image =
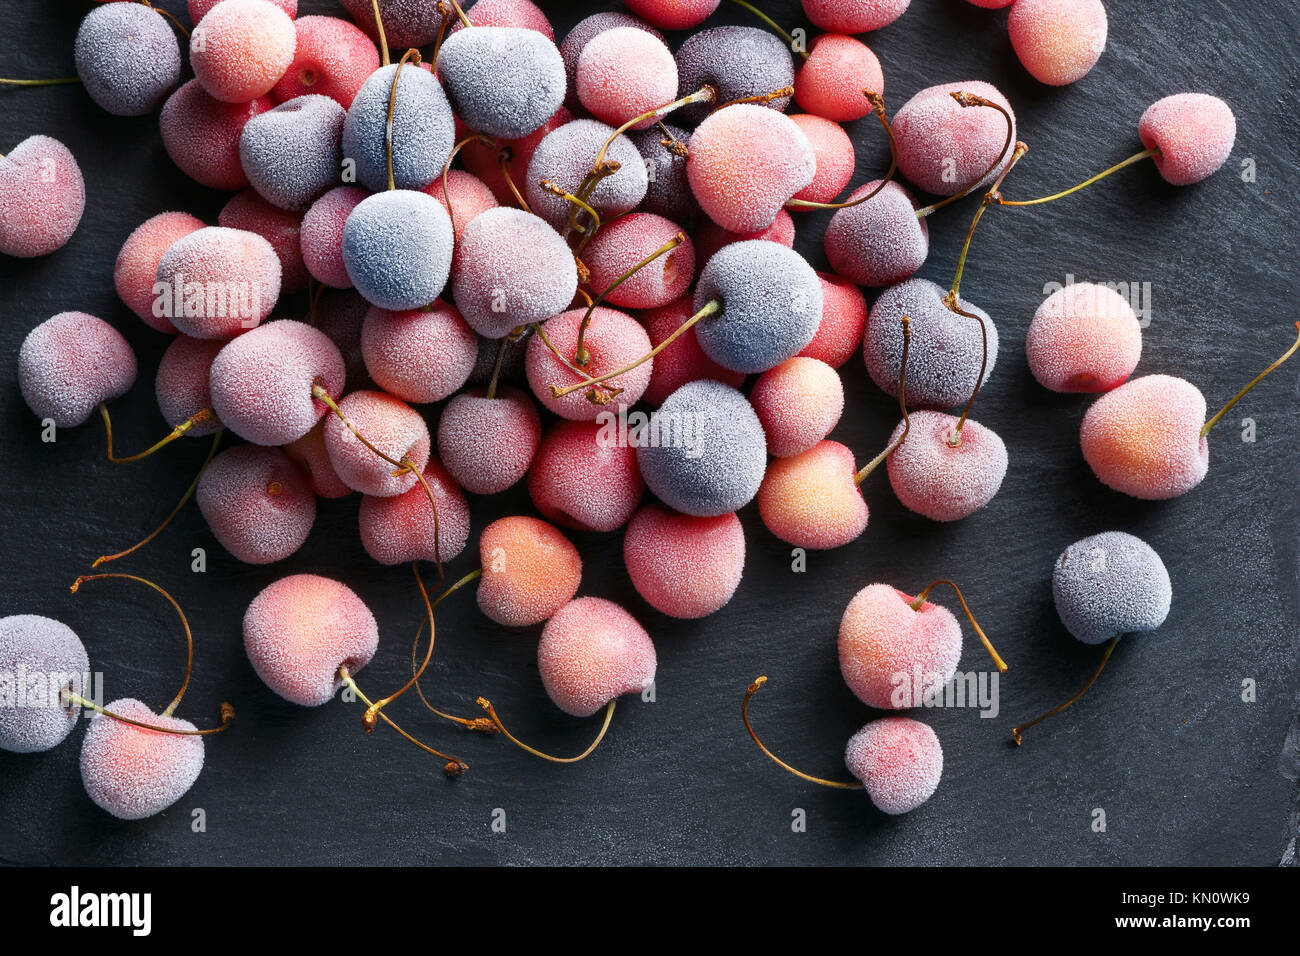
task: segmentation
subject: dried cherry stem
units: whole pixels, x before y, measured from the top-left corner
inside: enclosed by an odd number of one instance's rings
[[[1000,196],[995,200],[999,205],[1014,206],[1028,206],[1048,203],[1068,196],[1089,186],[1128,166],[1135,164],[1147,158],[1159,155],[1160,151],[1158,147],[1151,147],[1135,154],[1092,177],[1068,189],[1051,195],[1029,200],[1006,200]]]
[[[1017,746],[1021,745],[1024,731],[1037,724],[1064,711],[1084,696],[1100,676],[1112,654],[1121,636],[1117,635],[1108,642],[1100,663],[1095,672],[1081,690],[1064,703],[1028,722],[1012,729],[1012,736]]]
[[[663,136],[659,142],[675,155],[681,158],[689,158],[689,150],[686,144],[676,137],[662,120],[655,122]]]
[[[984,647],[1000,673],[1006,673],[1008,666],[993,646],[971,611],[960,588],[953,581],[946,579],[937,579],[924,588],[910,605],[913,610],[918,610],[925,602],[933,588],[941,584],[949,585],[956,594],[967,617]]]
[[[621,284],[657,259],[683,244],[686,240],[684,233],[679,232],[653,252],[642,259],[618,277],[589,303],[578,330],[575,351],[575,360],[578,365],[584,367],[590,364],[591,356],[585,345],[585,335],[588,328],[594,311],[607,296],[611,292],[618,288]]]
[[[148,544],[166,528],[193,495],[205,471],[215,455],[224,433],[224,429],[218,429],[214,436],[208,452],[198,471],[183,495],[172,510],[156,529],[136,544],[125,550],[112,554],[99,556],[92,564],[92,568],[97,568],[104,564],[128,556]]]
[[[120,573],[103,573],[78,577],[70,587],[71,593],[77,594],[82,584],[91,581],[111,578],[134,581],[146,585],[164,597],[171,605],[180,619],[185,635],[187,647],[187,657],[184,677],[180,688],[172,701],[162,712],[160,716],[170,718],[180,704],[188,687],[192,670],[194,652],[192,632],[187,619],[181,607],[167,591],[152,581],[135,575]],[[166,728],[118,715],[70,691],[65,691],[66,700],[127,724],[162,733],[178,735],[198,736],[218,733],[227,729],[234,718],[234,707],[226,701],[220,705],[221,725],[210,729],[188,731]]]
[[[445,578],[440,553],[438,506],[432,490],[420,470],[407,455],[400,460],[395,459],[381,451],[359,431],[324,388],[318,383],[313,383],[311,390],[312,396],[326,405],[364,446],[377,456],[397,469],[392,476],[397,477],[408,472],[412,473],[423,488],[432,508],[434,520],[434,558],[440,584]]]
[[[864,89],[863,94],[872,102],[873,112],[885,131],[888,138],[891,160],[889,169],[876,187],[868,193],[854,200],[835,203],[824,203],[790,198],[786,203],[786,207],[813,209],[839,209],[852,207],[867,202],[881,191],[891,181],[897,170],[897,147],[895,135],[886,114],[884,100],[880,94]]]
[[[1260,382],[1291,357],[1300,347],[1300,334],[1296,340],[1289,349],[1233,396],[1226,405],[1203,425],[1200,431],[1200,437],[1205,438],[1213,428],[1233,406]],[[1300,333],[1300,321],[1296,325],[1298,333]]]
[[[634,369],[652,358],[700,321],[722,309],[720,301],[713,299],[683,323],[669,336],[639,359],[620,368],[593,378],[585,377],[582,381],[566,387],[560,388],[554,385],[550,386],[552,396],[557,399],[581,388],[593,388]]]
[[[475,569],[445,589],[433,600],[430,611],[419,624],[412,647],[411,660],[415,690],[426,708],[437,716],[460,725],[465,729],[494,735],[498,732],[495,724],[487,717],[468,719],[443,712],[431,704],[423,692],[419,679],[420,675],[417,671],[417,653],[425,621],[432,621],[431,611],[453,592],[481,576],[483,570]]]
[[[826,787],[845,790],[863,790],[863,784],[859,781],[836,781],[814,776],[799,770],[777,757],[760,739],[753,728],[748,715],[748,709],[751,700],[767,681],[767,676],[761,676],[749,685],[742,701],[741,715],[746,729],[757,746],[771,760],[786,771],[803,780]]]
[[[854,481],[858,486],[904,442],[910,430],[910,419],[905,394],[906,373],[910,343],[910,316],[904,315],[900,320],[903,336],[903,344],[899,380],[899,402],[904,424],[904,430],[895,441],[891,443],[865,466],[855,474]]]
[[[394,73],[388,101],[385,134],[387,177],[387,189],[391,191],[396,189],[393,166],[393,130],[397,88],[402,70],[407,63],[411,63],[417,66],[421,61],[421,55],[418,49],[411,48],[400,59]]]
[[[76,84],[81,84],[80,77],[62,77],[60,78],[44,79],[36,80],[0,78],[0,84],[6,85],[30,87]]]
[[[490,701],[483,697],[479,697],[476,702],[487,714],[489,719],[503,736],[521,749],[533,755],[554,763],[569,764],[580,762],[593,753],[605,737],[612,720],[617,698],[611,700],[606,708],[604,720],[598,734],[586,750],[577,756],[564,758],[551,755],[525,744],[513,735],[503,724]]]
[[[378,45],[382,60],[382,65],[387,66],[391,63],[389,50],[382,18],[379,7],[378,0],[372,0],[372,8],[377,30],[378,38]]]
[[[735,4],[745,9],[768,25],[771,29],[784,39],[791,50],[799,55],[806,61],[809,57],[808,52],[802,48],[802,44],[798,43],[793,36],[780,26],[761,10],[746,0],[730,0]]]
[[[430,599],[419,570],[419,560],[412,562],[413,573],[426,608],[426,618],[430,623],[430,637],[425,658],[413,672],[412,678],[397,691],[380,699],[371,705],[363,715],[363,726],[369,731],[373,731],[377,715],[389,704],[418,684],[419,679],[427,668],[432,658],[436,635],[435,619],[433,613],[435,605]],[[445,591],[444,596],[476,576],[478,574],[466,576]],[[413,646],[413,664],[415,649]],[[417,645],[419,635],[417,631]]]
[[[187,39],[191,39],[191,34],[176,16],[166,10],[156,6],[148,0],[138,0],[141,4],[168,19],[177,30]]]
[[[377,716],[406,740],[432,756],[446,761],[444,772],[449,776],[459,776],[469,769],[469,765],[463,759],[446,754],[433,748],[414,737],[394,722],[386,713],[379,711]],[[341,666],[338,671],[339,680],[356,695],[356,697],[369,707],[373,705],[356,683],[346,666]]]
[[[925,218],[944,206],[957,201],[977,190],[980,186],[996,169],[1011,148],[1014,129],[1014,123],[1008,111],[997,103],[980,96],[962,91],[955,91],[948,94],[963,107],[980,106],[994,109],[1002,114],[1006,127],[1006,134],[1003,146],[984,174],[967,188],[949,197],[917,210],[916,214],[917,218]]]
[[[215,421],[215,414],[211,408],[202,409],[177,426],[167,435],[144,451],[134,455],[119,457],[113,454],[113,434],[111,418],[107,406],[101,402],[99,409],[106,430],[107,457],[110,462],[117,464],[139,461],[153,454],[177,439],[182,437],[193,427],[210,422]]]

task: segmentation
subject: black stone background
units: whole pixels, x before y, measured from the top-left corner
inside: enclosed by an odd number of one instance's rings
[[[449,783],[437,763],[384,730],[365,736],[355,706],[296,707],[271,694],[248,667],[239,633],[242,611],[262,586],[289,572],[320,572],[347,581],[378,615],[383,641],[361,681],[375,695],[402,683],[421,606],[408,567],[376,567],[358,544],[355,498],[321,503],[317,525],[301,552],[274,567],[244,567],[221,551],[192,505],[158,542],[116,569],[146,574],[174,591],[195,624],[198,663],[181,715],[208,726],[225,698],[239,709],[233,730],[208,742],[205,770],[174,808],[144,822],[122,823],[93,806],[77,778],[81,728],[52,753],[0,756],[0,861],[41,864],[435,863],[804,864],[1276,864],[1292,838],[1295,786],[1278,768],[1297,686],[1295,364],[1258,389],[1213,435],[1209,479],[1181,500],[1149,504],[1108,491],[1083,463],[1076,433],[1089,399],[1048,393],[1032,380],[1023,357],[1024,332],[1049,280],[1150,281],[1155,308],[1138,373],[1178,373],[1201,387],[1213,409],[1285,348],[1294,336],[1297,14],[1289,1],[1109,2],[1109,47],[1089,77],[1064,90],[1036,84],[1013,57],[1002,11],[984,11],[959,0],[916,0],[900,21],[865,38],[883,63],[891,111],[931,83],[988,79],[1010,96],[1031,151],[1005,187],[1010,196],[1042,195],[1078,181],[1139,149],[1135,123],[1147,104],[1166,94],[1199,89],[1227,98],[1240,122],[1236,150],[1221,173],[1197,187],[1173,189],[1146,163],[1070,200],[1035,209],[991,209],[975,241],[963,293],[994,315],[1003,339],[996,370],[974,413],[1007,441],[1011,470],[992,506],[958,525],[939,526],[902,509],[881,472],[864,487],[873,513],[866,533],[847,548],[810,555],[806,574],[792,574],[790,552],[746,509],[746,574],[731,604],[710,619],[681,623],[656,614],[634,593],[621,564],[621,533],[575,535],[585,561],[582,591],[623,602],[653,634],[660,657],[656,703],[623,702],[604,747],[580,766],[545,765],[506,744],[438,724],[411,695],[393,713],[419,735],[465,755],[473,770]],[[0,614],[45,613],[70,623],[107,677],[107,693],[163,706],[174,693],[184,656],[174,613],[153,592],[128,582],[97,582],[73,598],[66,589],[96,555],[133,543],[167,513],[197,467],[208,442],[191,440],[134,466],[107,464],[96,420],[45,445],[16,385],[16,351],[29,329],[59,310],[87,310],[118,325],[139,353],[140,381],[113,409],[124,449],[142,448],[165,431],[153,399],[153,373],[167,339],[146,328],[114,297],[114,255],[133,226],[159,211],[185,208],[212,223],[226,196],[194,186],[167,159],[154,117],[110,118],[75,87],[0,91],[0,151],[37,132],[58,136],[76,153],[87,179],[88,210],[65,249],[39,260],[0,259],[0,484]],[[1010,667],[994,721],[968,710],[924,711],[944,743],[946,771],[934,799],[903,819],[877,813],[863,794],[817,789],[779,771],[748,742],[737,712],[743,689],[760,672],[772,678],[753,711],[771,746],[808,771],[841,777],[843,742],[871,716],[841,682],[834,648],[838,619],[852,594],[875,580],[913,591],[938,576],[957,578]],[[1138,533],[1162,554],[1174,582],[1174,608],[1160,631],[1122,641],[1101,682],[1079,707],[1011,746],[1009,727],[1071,695],[1096,665],[1099,649],[1077,644],[1057,622],[1048,584],[1055,556],[1074,539],[1110,528]],[[597,728],[551,706],[536,674],[536,629],[515,633],[489,623],[464,592],[440,609],[438,652],[425,685],[438,703],[470,713],[476,694],[490,695],[518,735],[556,752],[579,752]],[[0,76],[69,75],[75,29],[89,2],[5,2]],[[854,358],[843,369],[848,409],[834,435],[865,461],[885,443],[897,413]],[[976,199],[933,217],[931,257],[920,274],[946,285]],[[871,119],[853,125],[860,180],[880,175],[887,152]],[[498,515],[532,512],[522,488],[472,503],[475,533]],[[800,215],[798,248],[822,269],[825,214]],[[559,34],[603,3],[544,3]],[[795,2],[765,2],[782,24],[808,27]],[[708,24],[758,22],[727,2]],[[963,669],[988,667],[968,627]],[[344,14],[336,2],[302,0],[301,12]],[[189,571],[191,548],[208,549],[207,574]],[[448,568],[455,577],[474,567],[474,546]],[[1258,681],[1258,703],[1241,702],[1242,679]],[[1239,421],[1255,418],[1258,440],[1241,442]],[[193,809],[207,811],[207,833],[190,832]],[[793,809],[807,810],[807,833],[791,832]],[[507,811],[507,832],[491,832],[493,808]],[[1096,807],[1106,810],[1106,833],[1089,828]],[[1239,177],[1245,158],[1257,163],[1257,182]],[[160,4],[184,17],[182,0]]]

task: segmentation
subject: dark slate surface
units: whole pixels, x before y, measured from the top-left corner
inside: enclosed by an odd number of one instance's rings
[[[578,767],[546,766],[503,743],[440,727],[409,699],[394,710],[414,731],[466,755],[474,769],[456,782],[389,732],[361,733],[358,710],[339,703],[304,711],[264,689],[245,660],[238,627],[244,606],[270,580],[296,570],[335,575],[355,587],[381,620],[382,649],[363,680],[376,694],[401,682],[421,609],[409,569],[375,567],[357,542],[355,499],[321,504],[317,527],[301,553],[273,568],[245,568],[223,554],[193,507],[148,551],[121,566],[170,586],[193,618],[199,650],[193,685],[181,714],[207,724],[224,698],[240,710],[234,730],[209,742],[205,772],[173,809],[143,823],[119,823],[92,806],[77,778],[80,734],[42,756],[0,755],[0,861],[75,864],[392,863],[1275,864],[1288,844],[1295,783],[1278,769],[1297,685],[1295,364],[1267,383],[1213,436],[1210,478],[1182,500],[1145,504],[1104,490],[1082,462],[1076,433],[1088,399],[1048,394],[1034,383],[1023,360],[1023,334],[1046,282],[1077,278],[1150,282],[1154,308],[1139,372],[1185,375],[1217,406],[1290,342],[1295,315],[1296,15],[1291,2],[1163,4],[1110,0],[1110,46],[1093,74],[1066,90],[1037,86],[1017,64],[1006,36],[1005,16],[953,0],[917,0],[902,20],[868,38],[884,65],[891,108],[933,82],[989,79],[1010,96],[1032,151],[1008,182],[1008,195],[1040,195],[1072,183],[1136,151],[1136,118],[1156,97],[1193,88],[1225,96],[1238,115],[1240,134],[1227,168],[1202,186],[1175,190],[1144,164],[1073,200],[1034,210],[993,209],[977,237],[963,291],[998,321],[1004,350],[975,416],[1005,437],[1012,467],[991,507],[957,526],[936,526],[901,509],[880,474],[866,485],[872,524],[851,547],[811,557],[804,575],[749,508],[747,573],[732,604],[705,622],[678,623],[651,612],[625,579],[618,534],[577,536],[587,567],[582,591],[623,601],[653,633],[661,656],[656,703],[625,702],[604,748]],[[126,234],[149,214],[180,207],[213,221],[224,197],[190,184],[165,157],[154,117],[126,120],[105,116],[76,87],[3,92],[3,149],[38,131],[64,139],[88,178],[89,211],[69,246],[44,260],[1,260],[0,471],[7,503],[0,529],[0,613],[38,612],[64,619],[82,635],[113,696],[130,695],[162,707],[180,676],[182,645],[170,608],[138,585],[105,581],[72,598],[66,588],[95,555],[127,545],[164,516],[202,458],[199,441],[136,465],[110,466],[95,422],[43,445],[15,382],[16,351],[27,330],[58,310],[82,309],[114,321],[137,349],[144,374],[114,409],[124,448],[142,447],[164,430],[151,393],[154,367],[166,341],[134,319],[113,295],[111,263]],[[843,742],[870,716],[840,681],[834,647],[838,617],[855,590],[879,579],[913,591],[939,575],[958,579],[1010,665],[997,720],[958,710],[927,712],[946,748],[944,782],[929,804],[901,820],[877,813],[862,794],[815,789],[777,770],[749,744],[737,714],[742,689],[760,672],[772,678],[754,711],[772,746],[810,771],[841,776]],[[1123,641],[1103,679],[1084,704],[1011,747],[1008,728],[1071,694],[1095,665],[1098,651],[1075,643],[1056,621],[1048,586],[1053,559],[1071,540],[1113,527],[1142,535],[1165,557],[1175,588],[1173,611],[1159,632]],[[440,703],[469,712],[475,694],[490,695],[521,737],[560,752],[577,752],[596,729],[551,707],[538,681],[533,632],[511,633],[485,622],[467,593],[445,604],[429,690]],[[8,3],[0,76],[67,75],[81,3]],[[865,459],[881,447],[896,419],[855,358],[844,369],[849,411],[834,435]],[[932,220],[933,252],[921,274],[946,284],[973,206],[970,201]],[[861,178],[879,175],[886,151],[870,119],[855,129]],[[531,508],[517,491],[473,502],[475,531],[494,517]],[[822,214],[800,218],[799,248],[822,268]],[[600,4],[549,4],[560,32]],[[807,25],[795,3],[766,3],[779,22]],[[208,548],[207,574],[189,572],[191,548]],[[987,666],[969,632],[964,669]],[[726,3],[713,22],[755,22]],[[1243,443],[1237,420],[1255,418],[1258,441]],[[1258,703],[1241,702],[1242,679],[1258,681]],[[190,832],[193,809],[207,811],[207,833]],[[807,810],[807,833],[791,832],[793,809]],[[335,3],[303,1],[303,12],[340,12]],[[1090,829],[1094,807],[1106,810],[1107,833]],[[507,832],[491,832],[493,809],[506,810]],[[1238,176],[1244,158],[1257,163],[1256,183]],[[468,554],[450,566],[456,576],[473,567]]]

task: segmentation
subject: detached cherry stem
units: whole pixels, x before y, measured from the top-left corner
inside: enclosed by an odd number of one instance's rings
[[[379,718],[406,740],[432,756],[445,761],[444,772],[449,776],[459,776],[469,769],[469,765],[463,759],[446,754],[433,748],[414,737],[394,722],[387,714],[381,710],[377,712]],[[345,665],[338,669],[339,680],[354,693],[356,697],[370,708],[374,706],[361,690]]]
[[[582,753],[573,757],[557,757],[546,753],[524,743],[512,734],[504,725],[491,702],[487,698],[479,697],[476,703],[487,713],[488,718],[503,736],[521,749],[533,755],[553,763],[570,764],[582,761],[595,751],[605,737],[611,722],[617,702],[617,698],[610,700],[605,710],[604,720],[596,737]]]
[[[953,581],[946,579],[939,579],[934,581],[921,591],[909,606],[914,610],[919,610],[924,604],[933,588],[941,584],[951,587],[958,597],[961,606],[982,644],[1000,673],[1004,673],[1008,670],[1008,666],[993,646],[971,611],[960,588]]]
[[[575,363],[584,367],[590,364],[591,356],[585,345],[585,336],[594,311],[608,295],[627,280],[662,256],[682,245],[686,240],[684,233],[679,232],[653,252],[642,259],[618,277],[589,303],[578,330],[575,349]]]
[[[746,690],[741,706],[741,715],[746,729],[757,746],[765,755],[784,770],[805,781],[831,788],[846,790],[863,790],[863,784],[859,781],[848,782],[831,780],[810,775],[795,768],[778,757],[762,742],[753,728],[748,715],[748,710],[751,699],[767,682],[767,676],[760,676],[753,681]]]
[[[721,303],[716,299],[709,302],[692,316],[684,322],[669,336],[639,359],[620,368],[596,377],[586,377],[580,382],[561,388],[554,385],[550,386],[552,397],[560,398],[582,388],[594,389],[612,379],[634,369],[652,358],[700,321],[722,309]],[[598,400],[597,404],[607,404]],[[623,391],[619,388],[614,394]],[[580,375],[586,374],[579,371]]]
[[[731,0],[731,2],[745,9],[768,25],[771,29],[783,38],[792,51],[796,53],[805,61],[809,58],[809,53],[803,49],[801,44],[797,43],[793,36],[780,26],[759,8],[744,0]]]
[[[146,585],[164,597],[171,605],[179,617],[186,638],[187,656],[183,681],[173,700],[162,712],[160,716],[170,718],[183,699],[189,684],[193,665],[194,651],[192,631],[183,610],[170,593],[154,582],[139,576],[123,573],[100,573],[80,576],[70,586],[71,594],[77,594],[82,584],[95,580],[112,579],[129,580]],[[127,724],[161,733],[188,736],[199,736],[219,733],[227,729],[233,721],[235,714],[233,706],[227,702],[220,704],[221,723],[218,727],[201,730],[187,731],[163,727],[121,716],[75,693],[65,690],[64,695],[66,700]]]
[[[131,547],[117,553],[99,556],[92,564],[92,568],[97,568],[104,564],[126,557],[147,545],[165,529],[194,494],[203,475],[216,453],[224,434],[224,429],[219,429],[214,435],[208,452],[198,471],[183,495],[169,514],[155,530]]]
[[[995,200],[999,205],[1012,206],[1028,206],[1048,203],[1066,197],[1083,189],[1128,166],[1133,165],[1147,158],[1157,156],[1161,153],[1158,147],[1151,147],[1135,154],[1092,177],[1070,188],[1051,195],[1029,200],[1007,200],[1000,196]]]
[[[5,85],[27,87],[80,84],[80,77],[61,77],[49,79],[20,79],[0,78],[0,85]]]
[[[116,464],[136,462],[150,456],[184,435],[193,427],[215,421],[217,417],[211,408],[205,408],[197,412],[185,421],[173,428],[170,433],[144,451],[130,456],[115,456],[113,449],[113,427],[109,411],[106,405],[101,403],[98,408],[105,427],[108,460]]]
[[[997,103],[986,98],[963,91],[955,91],[948,94],[963,107],[986,107],[994,109],[1001,113],[1005,121],[1006,133],[1004,143],[997,156],[982,176],[965,189],[951,196],[917,210],[916,215],[918,219],[927,217],[939,209],[951,203],[958,201],[979,189],[982,183],[997,169],[1012,146],[1014,123],[1008,111]]]
[[[910,419],[906,401],[905,391],[906,373],[911,336],[909,316],[903,315],[900,320],[903,336],[903,344],[899,380],[899,402],[904,424],[904,429],[897,439],[889,445],[858,472],[854,476],[855,485],[859,485],[904,442],[910,430]]]
[[[420,677],[427,668],[432,658],[436,635],[436,623],[433,612],[433,607],[419,571],[419,561],[412,561],[412,568],[416,582],[425,605],[427,618],[430,623],[430,634],[427,651],[424,659],[408,681],[395,692],[380,699],[369,706],[362,719],[363,725],[368,732],[373,731],[378,714],[389,704],[400,697],[419,681]]]
[[[786,202],[786,207],[813,209],[838,209],[854,207],[868,201],[878,194],[893,178],[897,170],[897,146],[894,131],[886,115],[884,100],[880,94],[864,89],[863,92],[872,104],[874,113],[887,135],[890,151],[890,166],[878,185],[868,193],[856,199],[837,203],[825,203],[796,199],[791,199]]]
[[[1028,722],[1012,729],[1011,733],[1014,741],[1018,747],[1022,744],[1023,733],[1031,727],[1044,721],[1062,712],[1082,698],[1098,679],[1104,669],[1120,639],[1120,635],[1116,635],[1108,643],[1099,665],[1096,670],[1081,690],[1064,703]]]
[[[1284,353],[1231,398],[1226,405],[1203,425],[1200,431],[1200,437],[1205,438],[1231,408],[1260,382],[1285,362],[1300,349],[1300,322],[1295,322],[1298,334],[1297,341]]]

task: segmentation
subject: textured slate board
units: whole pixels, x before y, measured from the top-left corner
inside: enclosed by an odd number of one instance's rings
[[[1110,0],[1110,45],[1095,72],[1070,89],[1037,86],[1016,63],[1004,17],[957,0],[918,0],[899,22],[867,38],[884,65],[890,109],[933,82],[989,79],[1010,96],[1031,151],[1005,187],[1015,197],[1052,192],[1134,152],[1136,118],[1156,97],[1193,88],[1224,95],[1238,113],[1240,137],[1227,169],[1201,186],[1177,191],[1144,164],[1073,200],[1033,210],[992,209],[975,241],[963,292],[995,316],[1004,341],[997,369],[974,414],[1006,439],[1012,467],[992,506],[958,526],[939,527],[901,509],[880,474],[865,486],[873,514],[866,534],[846,549],[812,556],[805,574],[748,509],[746,575],[732,604],[705,622],[677,623],[651,612],[625,580],[619,534],[577,536],[587,567],[582,591],[624,602],[654,634],[660,657],[657,702],[621,704],[608,743],[578,767],[545,766],[503,743],[440,728],[409,699],[394,709],[412,730],[468,757],[471,774],[448,783],[434,762],[386,732],[363,735],[357,709],[336,703],[309,712],[278,700],[247,666],[238,629],[243,608],[264,584],[287,572],[314,571],[346,579],[377,612],[384,641],[362,684],[377,693],[401,683],[421,607],[408,569],[374,567],[356,540],[356,501],[322,502],[317,527],[301,553],[273,568],[244,568],[222,553],[192,506],[152,548],[121,566],[172,587],[195,623],[198,665],[182,714],[207,724],[224,698],[240,710],[234,730],[208,742],[206,771],[175,808],[147,822],[121,824],[92,806],[77,779],[79,735],[43,756],[0,755],[0,861],[31,863],[492,863],[1275,864],[1288,844],[1295,784],[1278,771],[1297,679],[1295,365],[1274,377],[1231,417],[1257,420],[1258,441],[1245,444],[1232,420],[1214,434],[1210,479],[1179,501],[1146,504],[1106,491],[1088,472],[1076,438],[1087,399],[1048,394],[1034,383],[1023,361],[1023,333],[1048,281],[1077,278],[1151,283],[1154,309],[1140,370],[1185,375],[1217,406],[1289,343],[1295,312],[1296,77],[1287,41],[1300,27],[1292,3],[1162,5]],[[87,174],[89,211],[69,246],[44,260],[0,260],[0,477],[8,493],[0,534],[0,613],[38,612],[64,619],[82,635],[113,696],[134,695],[159,707],[173,695],[184,654],[171,610],[143,587],[113,581],[65,590],[97,554],[125,546],[166,515],[204,453],[196,441],[134,466],[109,466],[95,423],[43,444],[15,384],[15,353],[26,331],[57,310],[84,309],[118,323],[141,357],[142,379],[114,408],[124,448],[142,447],[163,431],[150,384],[165,340],[142,326],[114,298],[111,262],[127,232],[152,213],[183,207],[213,222],[224,197],[190,184],[165,157],[154,118],[112,119],[67,87],[3,92],[3,146],[40,131],[67,141]],[[945,780],[929,804],[901,820],[877,814],[863,795],[814,789],[776,770],[749,743],[736,711],[745,685],[760,672],[772,678],[753,711],[772,747],[810,771],[840,776],[843,742],[870,716],[841,683],[833,645],[840,612],[856,589],[879,579],[912,590],[941,575],[961,581],[984,625],[1010,663],[995,721],[960,710],[925,712],[946,747]],[[1048,583],[1054,558],[1071,540],[1112,527],[1142,535],[1164,556],[1176,588],[1173,612],[1158,633],[1123,641],[1101,683],[1069,716],[1035,729],[1019,751],[1009,744],[1008,728],[1071,694],[1096,664],[1097,651],[1075,643],[1055,620]],[[537,680],[535,636],[490,626],[465,594],[444,604],[429,691],[440,704],[470,712],[474,695],[488,694],[521,737],[559,752],[578,752],[596,728],[555,711]],[[67,75],[81,4],[8,3],[0,76]],[[883,446],[896,414],[855,358],[844,369],[849,411],[834,435],[865,459]],[[974,202],[935,216],[927,277],[947,283]],[[878,175],[887,153],[871,120],[856,124],[860,179]],[[531,510],[520,490],[474,504],[474,533],[495,516]],[[821,269],[824,214],[799,218],[799,248]],[[548,4],[560,33],[599,4]],[[766,3],[779,22],[807,26],[795,3]],[[208,548],[207,574],[189,572],[192,547]],[[726,3],[713,22],[754,23]],[[207,810],[207,833],[191,833],[192,809]],[[1258,681],[1258,703],[1240,701],[1245,677]],[[807,810],[807,833],[791,832],[792,809]],[[1242,182],[1238,163],[1254,158],[1259,180]],[[301,2],[301,12],[339,12],[333,2]],[[972,639],[962,667],[987,666]],[[493,808],[507,811],[506,833],[490,831]],[[1107,811],[1107,833],[1089,829],[1096,807]],[[456,576],[474,566],[468,554],[450,566]]]

